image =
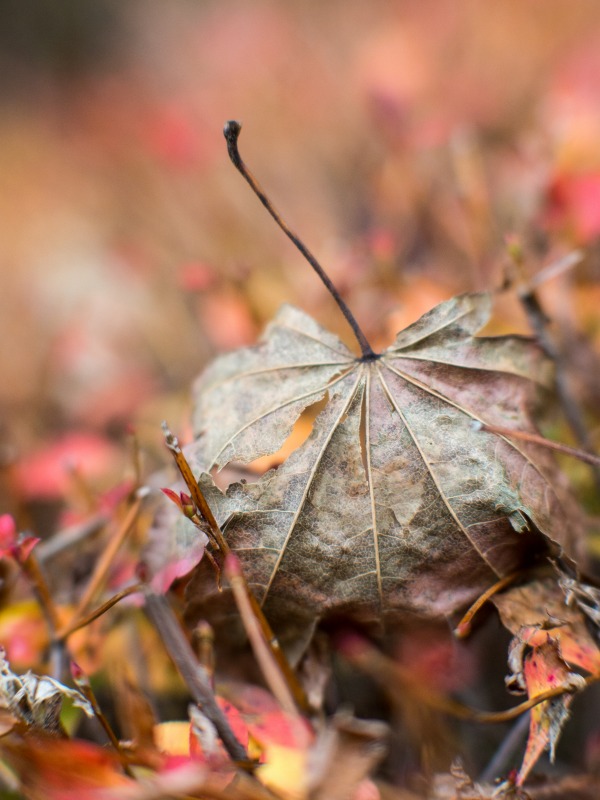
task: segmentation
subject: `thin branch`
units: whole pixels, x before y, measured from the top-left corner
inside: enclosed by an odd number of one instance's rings
[[[286,678],[275,657],[258,619],[254,613],[247,585],[242,573],[239,559],[231,552],[225,560],[224,571],[231,587],[238,610],[258,664],[268,685],[284,711],[291,715],[298,716],[298,711],[295,701]]]
[[[177,438],[170,430],[167,423],[163,420],[162,427],[166,445],[173,455],[177,467],[189,491],[193,502],[203,518],[209,526],[210,532],[221,553],[226,557],[230,549],[214,516],[182,451]]]
[[[84,613],[104,582],[116,555],[129,533],[137,519],[144,496],[143,492],[138,491],[136,499],[129,508],[126,515],[115,534],[110,539],[96,566],[73,618],[73,622],[77,621]]]
[[[573,694],[580,690],[571,685],[554,687],[538,694],[519,704],[503,711],[491,712],[474,709],[435,690],[429,685],[425,686],[409,671],[387,657],[363,638],[356,634],[337,645],[339,650],[345,658],[375,680],[388,691],[391,698],[402,705],[407,690],[426,705],[443,713],[464,720],[486,724],[496,724],[511,721],[532,708],[547,700],[566,694]],[[591,675],[585,678],[586,687],[599,681],[600,675]]]
[[[535,335],[539,344],[546,355],[555,364],[555,390],[566,419],[578,442],[587,451],[593,453],[594,448],[584,420],[582,409],[573,394],[567,381],[565,357],[557,345],[549,330],[550,319],[544,310],[535,289],[538,284],[549,275],[571,268],[579,262],[583,256],[582,251],[575,251],[541,272],[534,280],[523,285],[517,294],[527,317],[529,324]],[[523,274],[524,257],[522,249],[518,243],[509,249],[509,253],[519,273]],[[588,461],[592,467],[596,486],[600,491],[600,467]]]
[[[71,673],[75,684],[90,704],[94,712],[96,718],[105,732],[111,744],[118,756],[125,773],[130,777],[134,777],[128,765],[127,757],[123,751],[121,745],[108,720],[99,705],[88,678],[76,662],[71,661]]]
[[[473,425],[478,430],[485,431],[525,441],[548,448],[568,456],[576,458],[593,466],[600,467],[600,457],[591,453],[559,443],[547,439],[541,436],[534,434],[503,427],[478,422]]]
[[[488,723],[500,723],[510,721],[516,718],[525,712],[546,701],[565,694],[574,694],[582,690],[581,688],[574,688],[568,684],[567,686],[558,686],[540,693],[519,704],[504,711],[498,712],[494,712],[472,711],[476,715],[472,718],[477,722]],[[600,675],[591,675],[584,678],[586,687],[592,685],[600,680]]]
[[[363,360],[373,360],[379,357],[371,347],[354,316],[323,268],[311,252],[300,239],[288,226],[274,207],[259,184],[241,158],[238,147],[238,140],[241,130],[241,124],[234,120],[229,120],[224,127],[224,135],[226,140],[229,157],[233,164],[245,179],[268,212],[313,268],[332,296],[349,324],[359,344]]]
[[[28,579],[33,589],[43,614],[46,618],[52,639],[56,631],[60,624],[59,614],[51,594],[47,581],[34,552],[32,552],[25,561],[21,563],[21,568]]]
[[[135,584],[124,589],[116,594],[100,606],[86,616],[68,624],[56,633],[56,639],[61,641],[65,640],[76,631],[90,624],[123,599],[133,594],[141,592],[143,588],[142,584]]]
[[[146,588],[145,595],[145,611],[158,632],[167,651],[193,698],[207,718],[212,722],[231,759],[244,768],[251,769],[252,764],[244,748],[233,732],[224,714],[216,702],[211,686],[210,678],[205,670],[198,662],[189,643],[182,630],[180,624],[165,597],[157,594]]]
[[[167,447],[172,453],[176,464],[198,511],[208,524],[210,532],[214,540],[217,544],[223,557],[227,558],[231,551],[204,495],[181,449],[177,438],[170,430],[166,422],[162,422],[162,426]],[[309,711],[310,707],[305,694],[281,647],[256,598],[244,579],[252,611],[262,630],[263,635],[285,677],[297,705],[305,711]]]

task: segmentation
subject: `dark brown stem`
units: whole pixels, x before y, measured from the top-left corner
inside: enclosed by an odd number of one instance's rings
[[[229,120],[224,127],[224,134],[230,159],[237,170],[241,173],[270,215],[311,265],[334,299],[350,326],[359,344],[363,360],[375,360],[378,356],[371,347],[354,316],[321,265],[296,234],[292,231],[281,217],[241,158],[238,147],[238,140],[241,130],[241,124],[234,120]]]
[[[145,602],[145,611],[158,632],[166,649],[194,700],[208,719],[212,722],[223,744],[233,761],[244,768],[251,768],[251,764],[244,748],[233,732],[224,714],[217,704],[211,686],[211,680],[205,669],[199,664],[188,641],[185,636],[175,615],[164,596],[158,595],[147,588]]]
[[[594,448],[584,420],[582,411],[568,384],[566,373],[565,357],[557,345],[548,329],[550,320],[543,309],[538,296],[531,285],[519,292],[519,298],[531,327],[542,349],[555,366],[555,385],[556,393],[566,419],[578,442],[586,450],[594,454]],[[593,471],[596,487],[600,490],[600,469],[597,465],[591,464]],[[514,262],[520,267],[518,256]]]
[[[56,679],[61,680],[64,671],[66,647],[64,642],[57,639],[56,632],[60,626],[60,617],[49,588],[47,581],[34,552],[20,565],[24,574],[30,582],[38,603],[45,618],[50,636],[50,650],[49,654],[50,672]]]
[[[75,684],[90,704],[96,718],[103,729],[118,757],[126,774],[132,778],[134,777],[128,764],[126,756],[122,749],[119,741],[108,720],[104,714],[99,704],[87,677],[76,663],[71,661],[71,671]]]
[[[45,616],[51,633],[51,637],[54,637],[56,631],[60,624],[59,614],[51,594],[48,584],[37,559],[35,553],[31,553],[21,566],[24,573],[28,578],[35,593],[42,612]]]
[[[456,718],[483,724],[497,724],[513,720],[543,702],[565,694],[575,694],[577,690],[570,685],[555,686],[542,692],[515,706],[503,711],[492,712],[475,709],[441,693],[417,679],[411,671],[390,659],[363,638],[356,636],[350,640],[338,642],[337,649],[349,661],[384,687],[392,699],[400,704],[404,703],[408,691],[412,697],[417,697],[426,705],[443,713]],[[588,687],[600,680],[600,675],[593,674],[585,678],[585,683]]]

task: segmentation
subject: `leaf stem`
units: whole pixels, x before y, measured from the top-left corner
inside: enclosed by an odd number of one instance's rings
[[[511,708],[501,711],[484,711],[470,707],[424,684],[409,670],[387,657],[365,639],[356,635],[339,640],[336,644],[337,650],[351,663],[371,677],[387,690],[392,700],[402,705],[405,701],[408,692],[412,698],[416,697],[426,705],[444,714],[468,721],[485,724],[497,724],[513,720],[543,702],[565,694],[575,695],[578,690],[569,685],[556,686],[539,693]],[[585,677],[585,683],[588,687],[600,680],[600,675],[593,674]]]
[[[178,439],[171,431],[165,421],[162,421],[162,428],[166,446],[172,454],[176,465],[189,491],[193,502],[208,526],[210,534],[224,557],[231,551],[226,541],[210,507],[207,502],[180,447]]]
[[[523,574],[520,572],[510,574],[499,580],[485,591],[480,596],[470,607],[454,630],[454,635],[459,639],[465,638],[471,633],[472,620],[480,609],[492,596],[501,591],[519,578]]]
[[[241,130],[241,125],[238,121],[230,120],[224,125],[224,134],[227,144],[228,153],[231,161],[248,183],[263,205],[275,221],[311,265],[334,299],[351,328],[360,346],[362,360],[370,361],[378,358],[378,354],[374,352],[354,316],[323,268],[311,252],[300,239],[288,226],[276,210],[255,178],[246,166],[240,155],[238,147],[238,140]]]

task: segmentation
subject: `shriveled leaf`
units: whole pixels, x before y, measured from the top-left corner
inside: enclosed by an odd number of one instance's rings
[[[495,596],[492,601],[498,609],[503,623],[515,636],[511,649],[511,666],[517,684],[522,684],[521,678],[523,654],[527,648],[539,647],[550,641],[556,642],[561,659],[571,666],[580,668],[592,674],[600,674],[600,649],[589,632],[583,613],[577,605],[567,605],[567,598],[556,580],[551,577],[543,580],[537,580]]]
[[[576,550],[577,525],[565,523],[571,511],[550,456],[539,448],[474,429],[477,421],[524,430],[533,429],[528,413],[537,385],[547,382],[547,365],[534,343],[517,337],[473,338],[488,318],[490,302],[488,295],[465,295],[440,304],[398,335],[393,345],[373,360],[355,358],[343,344],[301,311],[285,306],[258,345],[215,360],[196,385],[195,429],[198,438],[187,454],[200,473],[234,460],[248,462],[280,448],[302,410],[327,396],[327,405],[317,418],[311,436],[281,466],[251,485],[233,484],[224,496],[205,473],[199,480],[229,542],[242,558],[248,580],[274,624],[284,618],[288,632],[294,620],[305,632],[315,620],[339,610],[360,615],[365,621],[381,621],[409,611],[436,617],[448,614],[477,597],[488,585],[522,565],[534,538],[526,533],[536,528],[571,554]],[[211,581],[200,573],[190,596],[202,603]]]
[[[561,575],[559,579],[559,584],[565,595],[565,599],[568,604],[575,602],[587,617],[594,623],[596,627],[600,627],[600,590],[596,587],[588,585],[566,575]]]
[[[567,598],[556,579],[549,577],[506,592],[493,598],[505,626],[515,635],[510,648],[509,663],[512,673],[507,680],[510,687],[526,692],[530,698],[561,686],[569,689],[570,694],[563,694],[540,703],[531,710],[530,729],[526,750],[516,783],[521,786],[543,752],[548,749],[552,758],[574,694],[587,686],[584,678],[570,669],[576,667],[597,675],[600,671],[600,650],[588,630],[582,610],[575,604],[567,605]],[[572,581],[571,590],[578,583]]]
[[[70,688],[48,676],[39,676],[29,672],[22,675],[13,673],[2,649],[0,653],[0,707],[8,710],[27,725],[48,732],[56,732],[59,727],[59,717],[63,700],[67,698],[71,700],[74,706],[80,708],[90,717],[95,715],[90,703],[79,691]]]
[[[531,711],[529,735],[525,754],[516,781],[517,785],[522,785],[542,753],[547,749],[550,753],[550,758],[554,762],[555,748],[564,725],[569,717],[569,708],[573,699],[573,694],[562,694],[536,705]],[[533,698],[550,689],[562,687],[574,690],[581,689],[585,684],[581,676],[571,672],[559,655],[557,646],[553,641],[548,642],[535,649],[525,658],[524,673],[528,696]]]

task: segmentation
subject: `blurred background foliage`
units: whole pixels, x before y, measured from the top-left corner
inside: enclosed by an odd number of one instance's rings
[[[64,479],[64,465],[76,466],[95,487],[111,486],[127,461],[126,430],[134,424],[150,470],[164,463],[159,421],[166,416],[177,431],[186,431],[190,382],[213,354],[251,342],[283,301],[298,304],[351,343],[344,321],[308,266],[279,232],[228,162],[221,129],[229,117],[243,121],[241,152],[288,221],[325,265],[374,344],[384,346],[398,329],[453,293],[523,282],[571,250],[585,247],[585,258],[573,270],[544,282],[539,293],[571,368],[569,380],[585,410],[591,434],[597,441],[600,343],[598,265],[600,226],[600,7],[595,0],[507,0],[493,5],[472,0],[304,0],[286,4],[270,0],[169,0],[60,0],[0,0],[0,368],[2,507],[20,515],[30,504],[78,494],[73,480]],[[514,291],[500,298],[491,332],[529,331]],[[523,242],[526,274],[516,277],[506,250],[506,236]],[[568,429],[557,427],[552,434],[568,441]]]

